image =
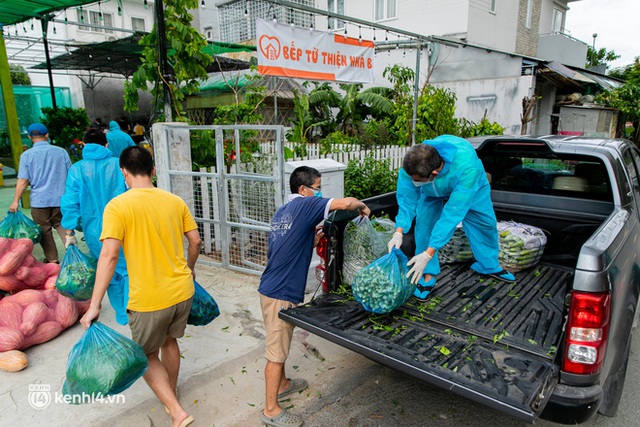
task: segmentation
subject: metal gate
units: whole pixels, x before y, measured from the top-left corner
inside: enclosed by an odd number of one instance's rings
[[[192,126],[176,123],[154,124],[153,130],[158,186],[182,197],[188,204],[198,225],[203,244],[199,262],[259,275],[266,265],[270,222],[275,210],[283,204],[285,195],[284,180],[283,127],[243,125],[227,126]],[[207,167],[200,167],[198,171],[192,171],[191,148],[197,142],[200,151],[210,149],[215,158],[215,164]]]

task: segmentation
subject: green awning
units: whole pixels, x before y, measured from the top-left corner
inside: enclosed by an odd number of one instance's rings
[[[227,53],[252,52],[258,51],[257,50],[256,46],[221,42],[210,42],[208,46],[202,49],[202,52],[207,53],[210,55],[219,55]]]
[[[139,44],[140,40],[146,34],[141,32],[136,33],[120,40],[87,44],[80,44],[70,45],[76,48],[69,53],[57,56],[51,60],[51,69],[80,70],[107,73],[120,74],[126,77],[131,76],[139,67],[141,63],[141,57],[144,46]],[[222,53],[237,52],[250,52],[255,51],[256,47],[235,44],[216,42],[211,42],[202,49],[203,53],[211,55],[216,59],[208,68],[208,72],[235,70],[249,68],[249,62],[221,56]],[[48,65],[44,62],[32,67],[34,69],[46,69]],[[171,58],[171,49],[168,54]]]
[[[207,92],[208,95],[231,92],[233,87],[238,89],[242,88],[248,84],[249,80],[245,73],[224,74],[222,73],[210,73],[208,78],[200,83],[200,92]]]
[[[98,2],[95,0],[0,0],[0,26],[16,24],[34,18],[40,19],[40,18],[56,11],[63,10],[69,8]]]

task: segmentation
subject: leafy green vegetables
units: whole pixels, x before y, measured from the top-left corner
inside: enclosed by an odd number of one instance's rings
[[[29,238],[35,244],[40,242],[42,232],[40,226],[35,223],[21,212],[19,211],[13,213],[9,211],[5,218],[0,223],[0,237],[19,239],[20,238]]]
[[[406,265],[408,261],[405,255],[399,250],[394,248],[391,253],[383,256],[358,272],[353,279],[352,288],[354,297],[366,310],[379,314],[389,313],[403,305],[413,294],[415,287],[406,276],[408,270]]]
[[[208,324],[220,315],[219,307],[213,297],[200,285],[194,280],[195,290],[192,304],[188,318],[187,323],[196,326],[203,326]]]
[[[395,224],[391,220],[383,218],[377,219],[370,219],[366,217],[358,217],[346,225],[343,246],[344,259],[343,264],[343,283],[347,284],[351,284],[356,273],[368,265],[376,259],[384,255],[388,252],[387,245],[393,234]]]
[[[441,263],[449,263],[466,262],[474,259],[469,241],[463,229],[462,225],[458,225],[450,241],[437,252]]]
[[[60,294],[77,301],[85,301],[91,298],[95,281],[97,260],[83,253],[74,245],[70,245],[67,249],[60,268],[60,272],[56,282],[56,288]]]
[[[75,404],[88,402],[78,397],[89,396],[96,398],[120,393],[128,388],[147,371],[148,360],[141,346],[129,339],[99,322],[93,322],[76,345],[72,349],[67,362],[66,377],[62,391],[64,395],[71,395],[70,402]]]
[[[499,254],[499,260],[502,267],[507,270],[513,272],[517,272],[536,265],[539,261],[543,254],[547,239],[545,234],[541,229],[512,221],[500,221],[498,224],[500,253]]]

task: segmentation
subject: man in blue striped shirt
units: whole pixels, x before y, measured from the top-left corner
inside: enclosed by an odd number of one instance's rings
[[[58,262],[58,252],[53,237],[52,229],[56,230],[64,244],[66,231],[61,225],[62,214],[60,208],[60,200],[65,191],[65,185],[68,171],[71,166],[71,161],[65,149],[49,144],[49,134],[47,129],[42,123],[33,123],[27,129],[29,139],[33,142],[33,146],[24,152],[20,157],[16,188],[13,201],[9,208],[10,213],[18,211],[19,201],[29,184],[31,187],[30,201],[32,218],[42,229],[41,245],[45,256],[45,262]]]

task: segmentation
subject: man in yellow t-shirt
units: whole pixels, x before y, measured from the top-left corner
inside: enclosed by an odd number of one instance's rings
[[[108,202],[104,212],[101,238],[102,244],[92,299],[88,310],[79,322],[87,329],[93,320],[98,318],[102,300],[115,270],[119,252],[122,246],[129,273],[129,301],[127,306],[132,339],[143,347],[150,365],[143,378],[166,407],[172,418],[173,426],[186,427],[194,421],[179,403],[176,393],[176,388],[180,362],[180,352],[177,339],[183,336],[194,293],[195,264],[198,258],[201,242],[197,226],[187,206],[181,198],[154,186],[151,178],[154,172],[152,156],[144,148],[133,146],[124,150],[120,157],[120,167],[129,190]],[[183,236],[188,240],[187,258],[185,258],[183,246]]]

